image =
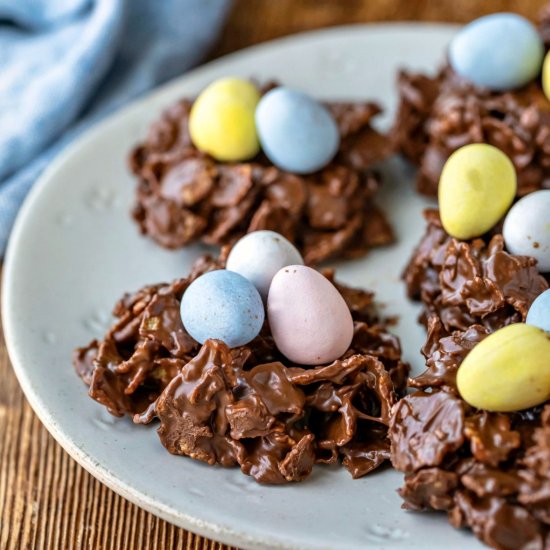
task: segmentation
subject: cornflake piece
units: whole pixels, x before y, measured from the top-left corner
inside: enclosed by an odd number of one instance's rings
[[[387,436],[391,408],[404,393],[409,367],[402,362],[399,342],[377,318],[371,293],[334,283],[332,270],[322,272],[339,290],[351,311],[354,322],[354,334],[351,346],[342,357],[330,364],[305,368],[291,363],[277,350],[266,324],[258,337],[245,346],[230,349],[222,342],[208,339],[202,347],[189,336],[183,326],[179,312],[181,297],[193,280],[207,271],[223,268],[227,250],[218,261],[206,257],[196,263],[190,276],[169,284],[150,286],[120,300],[113,311],[118,320],[103,338],[75,351],[74,362],[77,372],[89,388],[89,395],[117,416],[128,415],[141,425],[157,419],[160,424],[158,431],[162,444],[172,453],[223,466],[237,466],[261,483],[283,483],[302,480],[309,476],[315,463],[335,464],[341,461],[354,477],[364,476],[389,460],[389,440]]]

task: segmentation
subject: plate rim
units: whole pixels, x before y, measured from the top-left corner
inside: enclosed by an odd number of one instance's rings
[[[214,540],[246,548],[272,548],[289,549],[300,548],[283,536],[263,538],[249,533],[243,529],[206,520],[184,511],[158,502],[154,497],[136,489],[118,478],[106,465],[98,463],[79,448],[78,444],[66,435],[56,419],[51,414],[34,388],[13,341],[16,322],[10,311],[10,293],[15,276],[13,272],[14,257],[24,230],[26,220],[34,205],[40,198],[42,191],[62,168],[66,161],[98,136],[108,130],[110,125],[117,125],[119,118],[124,118],[132,111],[166,93],[172,88],[176,89],[182,82],[193,78],[217,66],[287,44],[297,43],[311,39],[320,39],[352,31],[356,32],[361,30],[382,33],[389,30],[453,31],[461,27],[451,23],[389,21],[385,22],[359,23],[337,26],[292,34],[241,49],[203,64],[148,91],[108,114],[81,134],[58,154],[35,182],[25,199],[18,213],[8,241],[3,263],[1,293],[1,313],[5,344],[12,367],[27,401],[45,428],[70,456],[91,475],[116,493],[141,508],[181,528]]]

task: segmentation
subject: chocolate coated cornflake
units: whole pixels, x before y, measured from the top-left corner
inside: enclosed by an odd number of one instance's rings
[[[401,152],[418,167],[417,187],[420,192],[429,195],[436,195],[441,171],[448,157],[457,149],[470,143],[486,143],[496,146],[509,156],[516,168],[518,179],[518,195],[524,195],[535,190],[550,188],[550,106],[539,83],[534,82],[519,90],[507,92],[494,92],[474,86],[460,77],[449,68],[445,68],[435,77],[404,71],[398,74],[398,88],[400,100],[397,117],[391,135],[396,149]]]
[[[466,331],[458,331],[440,340],[428,362],[428,373],[412,380],[410,385],[420,389],[402,399],[394,406],[390,428],[392,462],[395,468],[405,473],[405,484],[399,491],[406,509],[419,511],[438,510],[447,512],[450,523],[456,527],[469,527],[485,544],[498,549],[547,549],[550,539],[550,404],[519,413],[497,413],[475,410],[460,398],[454,383],[455,373],[474,342],[482,339],[489,333],[485,327],[474,325]]]
[[[498,234],[468,241],[458,241],[450,237],[442,227],[437,211],[429,210],[425,214],[429,226],[403,274],[410,298],[421,300],[425,308],[421,318],[428,330],[428,337],[422,351],[426,359],[426,371],[409,382],[409,387],[416,389],[393,407],[390,428],[392,462],[395,468],[405,473],[405,483],[399,492],[404,501],[404,507],[411,510],[438,510],[447,512],[450,523],[456,527],[468,527],[486,544],[498,549],[541,549],[550,547],[550,403],[527,411],[506,414],[475,410],[462,400],[456,386],[456,374],[461,363],[472,349],[492,332],[508,324],[523,321],[533,300],[549,286],[539,273],[534,259],[510,254],[504,250],[502,236]]]
[[[266,324],[261,334],[248,345],[231,350],[221,341],[209,340],[202,347],[186,333],[180,318],[180,301],[184,291],[197,276],[209,270],[223,268],[223,262],[204,259],[198,262],[189,277],[169,284],[146,287],[132,295],[126,295],[115,307],[114,313],[118,320],[101,341],[75,351],[74,362],[77,372],[89,387],[89,395],[116,416],[131,415],[137,423],[161,422],[158,431],[162,444],[173,454],[185,455],[212,464],[239,466],[243,472],[264,483],[282,483],[302,480],[309,475],[315,463],[333,464],[341,461],[354,477],[365,475],[389,459],[388,427],[391,407],[404,392],[409,368],[402,362],[399,342],[376,320],[371,293],[335,284],[348,304],[354,318],[355,332],[350,349],[338,360],[329,365],[305,368],[292,364],[278,352]],[[333,273],[325,270],[325,275],[332,281]]]
[[[428,223],[428,229],[413,254],[404,274],[409,298],[421,300],[425,308],[421,320],[433,331],[437,330],[439,338],[456,330],[468,330],[473,324],[480,324],[492,331],[508,324],[523,321],[531,304],[538,295],[548,288],[547,282],[537,269],[535,260],[530,257],[512,255],[505,251],[502,237],[499,233],[487,238],[468,241],[459,241],[449,236],[442,227],[437,211],[429,210],[424,213]],[[432,316],[437,320],[431,321]]]
[[[249,162],[235,164],[219,163],[199,151],[192,145],[188,130],[188,118],[192,102],[183,99],[169,109],[151,126],[147,138],[132,151],[129,160],[131,169],[138,179],[136,203],[133,213],[142,233],[150,236],[160,245],[169,248],[179,248],[197,240],[214,245],[232,244],[247,232],[264,229],[275,230],[296,244],[308,264],[317,263],[332,257],[354,257],[362,255],[371,247],[387,244],[393,241],[393,232],[383,213],[372,201],[379,187],[379,178],[368,169],[390,153],[389,140],[371,127],[372,118],[380,112],[379,107],[371,103],[333,103],[328,105],[338,124],[341,136],[340,150],[331,164],[315,174],[303,176],[282,172],[261,155]]]

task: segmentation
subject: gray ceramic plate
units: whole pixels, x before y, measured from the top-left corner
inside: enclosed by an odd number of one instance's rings
[[[388,469],[354,482],[345,470],[319,467],[307,482],[283,487],[261,487],[237,470],[209,467],[186,458],[170,456],[159,443],[155,430],[112,418],[86,395],[86,389],[73,371],[70,361],[72,348],[102,334],[110,322],[110,308],[122,293],[148,283],[170,280],[186,273],[191,263],[203,250],[199,246],[176,252],[165,251],[139,236],[128,215],[134,185],[124,165],[129,149],[163,109],[179,97],[195,93],[212,80],[225,75],[253,76],[262,80],[274,78],[323,98],[376,99],[388,110],[382,125],[389,123],[396,101],[394,81],[398,66],[433,71],[441,61],[454,28],[445,26],[397,24],[340,28],[292,37],[243,51],[210,64],[168,84],[104,122],[73,145],[54,162],[34,188],[21,211],[12,236],[4,268],[3,315],[9,353],[26,396],[46,427],[75,459],[101,481],[140,506],[176,524],[215,539],[250,548],[462,548],[476,545],[471,536],[450,527],[443,516],[402,512],[396,491],[402,476]],[[391,181],[380,198],[397,231],[399,244],[337,267],[341,280],[376,290],[388,313],[401,315],[396,331],[402,340],[406,356],[418,372],[423,366],[418,352],[424,333],[415,321],[417,309],[407,301],[399,275],[424,226],[420,212],[426,203],[412,192],[412,174],[397,160],[384,167]]]

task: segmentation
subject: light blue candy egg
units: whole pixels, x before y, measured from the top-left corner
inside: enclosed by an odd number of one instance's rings
[[[265,315],[262,300],[256,288],[245,278],[237,273],[224,270],[217,270],[205,274],[196,279],[186,290],[181,301],[181,316],[183,324],[188,333],[197,341],[202,344],[209,339],[215,339],[222,340],[231,348],[245,345],[258,335],[262,327]]]
[[[278,87],[267,93],[261,100],[256,110],[256,123],[258,135],[264,152],[275,165],[286,171],[302,174],[312,173],[322,168],[330,162],[338,150],[340,139],[338,127],[330,112],[320,103],[304,93],[282,87]]]
[[[519,15],[510,13],[499,13],[480,18],[465,26],[452,40],[449,50],[449,61],[454,70],[460,75],[477,85],[489,88],[496,91],[508,90],[520,87],[539,76],[544,54],[544,48],[541,38],[533,24]]]
[[[550,332],[550,288],[538,296],[532,304],[527,314],[526,323],[537,327],[547,332]]]

